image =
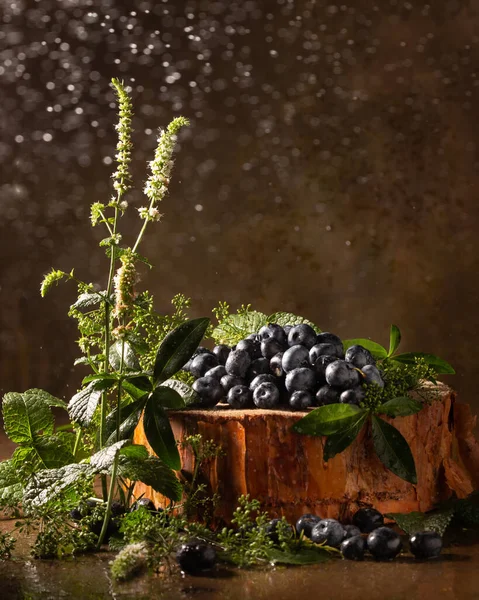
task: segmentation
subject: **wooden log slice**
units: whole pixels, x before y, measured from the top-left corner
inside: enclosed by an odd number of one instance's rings
[[[361,506],[373,506],[382,512],[395,512],[426,511],[451,495],[451,488],[446,481],[445,465],[467,476],[453,458],[454,419],[453,414],[454,392],[442,383],[435,389],[437,399],[413,416],[389,419],[408,441],[415,459],[418,484],[413,485],[404,481],[385,468],[374,452],[370,430],[367,426],[349,448],[326,463],[322,460],[325,438],[301,435],[291,432],[291,426],[306,414],[284,410],[234,410],[221,405],[209,410],[169,411],[176,440],[181,443],[188,435],[201,434],[204,440],[212,440],[224,449],[224,455],[209,461],[201,473],[211,492],[219,492],[220,498],[215,517],[220,521],[229,522],[240,495],[249,494],[260,501],[263,508],[273,516],[284,516],[292,523],[303,513],[312,513],[327,517],[347,520]],[[184,472],[194,472],[194,456],[189,448],[179,448]],[[139,482],[134,490],[136,495],[144,494],[160,505],[165,505],[165,499]],[[148,446],[141,422],[134,435],[134,442]]]

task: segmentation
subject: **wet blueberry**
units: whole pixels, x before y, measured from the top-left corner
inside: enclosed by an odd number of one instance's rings
[[[269,371],[277,377],[281,377],[284,373],[282,365],[282,359],[284,354],[283,352],[279,352],[272,357],[269,363]]]
[[[320,355],[314,362],[310,361],[313,369],[316,373],[318,382],[322,385],[326,384],[325,372],[328,365],[339,359],[335,356],[327,355]],[[311,353],[310,356],[311,359]]]
[[[278,525],[281,521],[281,519],[273,519],[266,524],[265,529],[266,535],[272,540],[274,544],[278,544],[279,542],[278,531]]]
[[[269,409],[275,408],[279,405],[280,401],[280,393],[277,387],[273,383],[265,382],[254,388],[253,395],[253,399],[254,403],[258,408]]]
[[[202,377],[193,382],[192,388],[200,395],[200,406],[206,408],[214,406],[224,398],[224,389],[218,380],[210,377]]]
[[[121,502],[117,501],[113,501],[111,505],[111,512],[112,516],[117,517],[122,515],[125,514],[126,510],[124,506]]]
[[[365,383],[369,385],[373,383],[377,385],[382,388],[384,388],[384,381],[379,371],[375,365],[366,365],[360,370],[363,374],[363,379]]]
[[[331,363],[327,366],[325,373],[326,381],[329,385],[338,389],[343,390],[355,387],[360,384],[360,373],[355,367],[343,360],[338,360]]]
[[[343,357],[344,355],[343,345],[341,339],[337,336],[329,332],[323,332],[318,334],[316,340],[316,344],[329,344],[334,346],[335,350],[334,355],[338,355],[339,357]]]
[[[270,374],[270,361],[265,358],[259,358],[254,360],[253,360],[251,364],[248,368],[246,375],[246,380],[249,382],[253,380],[257,376],[261,374]]]
[[[313,328],[307,324],[303,323],[295,326],[289,331],[288,338],[288,344],[290,347],[298,344],[304,346],[309,349],[316,344],[317,335]]]
[[[346,534],[345,539],[356,536],[361,535],[361,531],[358,527],[354,525],[349,524],[343,526]]]
[[[286,373],[294,369],[302,367],[310,367],[309,354],[308,350],[305,346],[299,345],[294,345],[288,349],[283,353],[282,360],[282,368]]]
[[[267,325],[262,327],[258,333],[260,340],[265,340],[271,338],[275,339],[282,344],[283,349],[287,347],[288,343],[287,336],[284,330],[280,325],[274,323],[270,323]]]
[[[287,325],[283,327],[284,331],[287,337],[289,334],[289,333],[294,326],[295,325]]]
[[[288,392],[301,391],[312,391],[316,385],[316,375],[312,369],[303,367],[301,368],[297,368],[287,373],[285,383],[286,388]]]
[[[218,364],[218,360],[216,356],[210,353],[202,353],[194,358],[191,363],[189,370],[192,375],[197,378],[204,376],[207,371],[217,366]]]
[[[322,520],[320,516],[308,513],[301,516],[297,521],[295,527],[297,534],[300,535],[302,531],[306,537],[310,538],[312,529],[316,525]]]
[[[225,367],[228,374],[235,375],[241,377],[245,377],[247,371],[252,361],[247,351],[243,350],[232,350],[229,355]]]
[[[311,535],[311,540],[315,543],[325,544],[334,547],[339,547],[341,543],[344,539],[345,533],[343,526],[336,519],[323,519],[312,528]]]
[[[220,380],[220,383],[223,389],[225,396],[233,386],[240,385],[244,385],[245,381],[244,379],[234,375],[225,374]]]
[[[272,357],[278,353],[284,351],[286,347],[285,344],[279,341],[275,338],[267,338],[261,341],[261,352],[263,356],[267,359],[271,360]]]
[[[140,509],[140,508],[144,508],[151,512],[156,512],[156,507],[152,500],[146,497],[143,497],[133,503],[130,508],[130,512],[133,512]]]
[[[78,521],[80,521],[81,520],[83,516],[81,511],[79,508],[75,508],[70,511],[70,516],[73,520]]]
[[[294,410],[303,411],[310,407],[314,405],[314,398],[312,394],[307,391],[297,390],[292,393],[289,399],[289,404],[290,408]]]
[[[365,392],[361,386],[354,387],[356,388],[343,391],[340,395],[340,403],[349,404],[353,404],[358,406],[365,396]]]
[[[401,539],[398,533],[387,527],[380,527],[369,533],[367,540],[367,546],[370,553],[378,560],[391,560],[401,551],[402,547]]]
[[[243,409],[252,406],[252,392],[247,386],[243,385],[236,385],[231,388],[228,393],[227,398],[227,402],[232,408],[239,409]]]
[[[351,363],[356,367],[361,369],[366,365],[375,365],[375,360],[372,355],[367,349],[360,345],[354,345],[349,347],[345,355],[345,360]]]
[[[340,399],[340,391],[333,388],[328,385],[323,385],[325,386],[320,387],[316,395],[316,401],[318,406],[322,406],[330,404],[339,403]]]
[[[373,508],[360,508],[354,515],[352,521],[353,525],[359,528],[362,533],[369,533],[376,529],[376,528],[384,526],[384,517],[380,512]]]
[[[213,349],[213,353],[217,358],[220,365],[225,365],[226,361],[231,350],[229,346],[221,344],[216,346]]]
[[[227,374],[224,365],[219,365],[215,367],[214,367],[206,372],[204,376],[207,377],[211,377],[215,379],[220,380],[223,376]]]
[[[277,388],[279,383],[277,378],[270,374],[261,374],[256,377],[250,382],[249,386],[250,390],[254,391],[254,389],[263,383],[271,383],[275,385]]]
[[[245,350],[250,356],[252,360],[257,359],[261,357],[261,344],[259,340],[246,339],[239,341],[236,346],[236,350]]]
[[[366,541],[359,535],[355,535],[357,536],[350,537],[346,539],[341,543],[340,548],[343,557],[349,560],[361,561],[364,560],[364,555],[366,547]]]
[[[426,559],[435,558],[440,555],[443,545],[441,536],[437,533],[432,531],[425,531],[413,534],[409,539],[410,550],[417,559]]]
[[[216,553],[214,547],[207,543],[200,540],[193,539],[183,544],[178,550],[176,554],[176,559],[182,571],[186,573],[193,574],[210,569],[216,564]]]
[[[309,358],[311,364],[315,364],[318,358],[322,356],[334,356],[336,360],[342,358],[343,353],[336,345],[330,344],[322,343],[324,344],[317,344],[312,347],[309,352]]]

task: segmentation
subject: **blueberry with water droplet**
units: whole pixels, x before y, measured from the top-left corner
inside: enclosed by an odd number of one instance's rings
[[[429,559],[438,557],[440,554],[443,546],[442,537],[437,532],[431,531],[424,531],[422,532],[418,532],[409,537],[410,550],[417,559]]]
[[[252,393],[248,386],[242,385],[238,385],[232,387],[229,391],[227,397],[227,403],[233,408],[238,409],[242,409],[247,408],[252,406]]]
[[[264,326],[259,330],[258,335],[262,341],[271,338],[276,339],[281,344],[283,349],[288,347],[288,343],[287,336],[284,330],[280,325],[273,323],[269,323],[268,325]]]
[[[247,351],[243,350],[232,350],[229,355],[225,366],[227,373],[233,375],[239,376],[244,378],[249,367],[252,362],[250,356]]]
[[[245,350],[250,356],[253,361],[256,359],[261,358],[262,354],[261,353],[261,344],[259,340],[246,339],[239,341],[236,346],[236,350]]]
[[[340,390],[335,389],[328,385],[323,385],[325,386],[320,387],[316,394],[316,401],[318,406],[322,406],[332,404],[339,403],[340,399]]]
[[[353,516],[352,522],[355,526],[359,528],[362,533],[370,533],[375,529],[384,525],[384,517],[380,512],[373,508],[360,508]]]
[[[265,382],[254,388],[253,395],[253,400],[255,405],[259,408],[266,409],[270,409],[277,408],[280,402],[280,393],[277,387],[273,383]]]
[[[254,391],[254,389],[263,383],[271,383],[277,387],[278,387],[278,382],[277,378],[270,374],[261,374],[256,377],[250,382],[249,386],[250,390]]]
[[[193,383],[192,387],[198,394],[200,398],[200,406],[206,408],[212,407],[219,403],[224,397],[224,389],[217,379],[209,377],[200,377]]]
[[[320,516],[308,513],[301,516],[297,521],[295,527],[297,534],[300,535],[302,531],[306,537],[310,538],[312,529],[316,525],[322,520]]]
[[[206,372],[215,367],[218,366],[218,360],[216,356],[210,353],[202,353],[194,358],[191,363],[189,370],[192,375],[197,378],[204,376]]]
[[[377,385],[383,389],[385,384],[380,372],[375,365],[365,365],[361,370],[363,377],[363,381],[368,385],[373,384]]]
[[[337,346],[330,344],[323,343],[312,346],[309,352],[309,359],[311,364],[315,364],[319,357],[324,356],[334,356],[336,360],[342,358],[342,350],[339,350]]]
[[[193,574],[213,568],[216,562],[216,551],[212,545],[200,540],[193,539],[181,545],[176,554],[176,559],[182,571],[186,573]]]
[[[345,539],[356,536],[361,535],[361,531],[357,526],[350,524],[343,526],[345,531]]]
[[[244,385],[246,381],[242,378],[234,375],[225,374],[220,380],[220,383],[223,389],[225,397],[229,391],[233,386],[240,385]]]
[[[316,341],[317,335],[313,328],[307,324],[303,323],[295,326],[289,331],[288,338],[288,344],[290,347],[298,344],[304,346],[309,349],[315,345]]]
[[[352,404],[358,406],[364,400],[365,394],[364,390],[360,385],[352,389],[343,391],[340,396],[340,403],[347,404]]]
[[[216,346],[213,349],[213,354],[217,357],[219,364],[224,366],[226,363],[226,361],[231,350],[230,347],[226,345],[221,344]]]
[[[375,365],[375,360],[372,355],[367,349],[360,345],[354,345],[349,347],[345,355],[345,360],[360,369],[367,365]]]
[[[303,368],[294,369],[286,374],[285,384],[287,391],[291,393],[295,391],[313,391],[316,385],[316,374],[309,368]]]
[[[282,368],[284,372],[288,372],[294,369],[304,367],[310,367],[309,357],[309,353],[308,349],[304,346],[300,345],[294,345],[288,349],[283,353],[282,360]]]
[[[285,344],[279,341],[273,337],[262,340],[261,345],[261,352],[264,358],[270,360],[277,354],[285,350]]]
[[[270,361],[264,357],[253,360],[251,364],[248,368],[246,375],[246,381],[250,382],[256,377],[261,374],[270,374]]]
[[[330,363],[327,367],[325,372],[326,382],[331,386],[340,390],[344,390],[358,386],[360,382],[360,372],[352,365],[343,360],[337,360],[337,361]]]
[[[325,544],[334,547],[339,547],[341,543],[344,539],[345,533],[343,526],[336,519],[323,519],[312,528],[311,535],[311,539],[314,543]]]
[[[312,393],[305,391],[299,390],[292,393],[289,399],[289,405],[291,409],[299,411],[303,411],[313,406],[314,400]]]
[[[204,375],[206,377],[211,377],[216,379],[219,380],[224,376],[227,374],[224,365],[219,365],[217,366],[212,368],[207,371]]]
[[[329,355],[319,355],[313,363],[310,359],[312,367],[316,374],[317,378],[318,384],[325,385],[326,383],[325,373],[327,366],[338,359],[337,357]],[[311,360],[311,353],[310,358]]]

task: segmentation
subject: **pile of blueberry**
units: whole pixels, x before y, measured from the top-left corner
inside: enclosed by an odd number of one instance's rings
[[[272,409],[287,406],[294,410],[304,410],[310,407],[336,403],[359,404],[365,396],[364,386],[373,383],[384,388],[384,381],[372,355],[367,349],[358,345],[350,346],[345,353],[341,338],[331,333],[316,333],[313,328],[306,324],[282,327],[278,324],[270,323],[241,341],[232,348],[225,345],[217,345],[211,351],[201,346],[183,368],[196,378],[193,387],[200,397],[201,407],[212,407],[225,400],[232,408],[241,409],[255,407],[266,409]]]

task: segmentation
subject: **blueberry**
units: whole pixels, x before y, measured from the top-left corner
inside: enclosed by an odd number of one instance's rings
[[[282,368],[286,373],[294,369],[302,367],[310,367],[309,352],[307,348],[301,345],[294,345],[285,351],[282,358]]]
[[[311,535],[311,540],[315,543],[325,544],[334,547],[339,547],[344,538],[345,534],[343,526],[335,519],[323,519],[312,528]]]
[[[279,324],[270,323],[267,325],[262,327],[258,333],[258,335],[261,341],[271,338],[277,339],[285,349],[288,345],[288,341],[287,336],[284,330]]]
[[[339,347],[332,344],[323,343],[321,344],[317,344],[311,347],[309,354],[310,363],[314,364],[320,356],[332,356],[336,357],[336,361],[338,358],[342,358],[343,354],[341,349]]]
[[[316,372],[318,382],[322,384],[322,385],[326,384],[325,372],[328,365],[339,359],[335,356],[329,355],[320,355],[314,362],[310,360],[314,371]],[[311,353],[310,358],[311,360]]]
[[[289,405],[291,409],[296,410],[303,411],[310,407],[314,405],[314,400],[313,395],[309,392],[301,390],[297,390],[292,393],[289,399]]]
[[[227,345],[220,344],[220,345],[215,346],[213,349],[213,353],[217,358],[220,365],[225,365],[226,361],[231,350]]]
[[[192,355],[189,361],[183,366],[183,370],[189,371],[191,366],[192,361],[198,356],[202,354],[212,354],[212,352],[208,349],[204,347],[200,346],[199,346]]]
[[[261,352],[264,357],[270,360],[273,356],[280,352],[285,351],[286,345],[275,338],[267,338],[261,341]]]
[[[355,535],[357,536],[350,537],[346,539],[341,543],[340,548],[343,557],[349,560],[361,561],[364,560],[364,555],[366,547],[366,541],[359,535]]]
[[[113,501],[111,507],[111,512],[112,516],[117,517],[122,515],[125,514],[126,510],[124,506],[121,502],[117,501]]]
[[[289,331],[288,338],[288,344],[290,347],[298,344],[304,346],[309,349],[315,345],[317,336],[316,333],[312,327],[304,323],[295,326]]]
[[[225,374],[220,380],[220,383],[223,389],[225,396],[233,386],[242,385],[245,383],[244,379],[234,375]]]
[[[246,375],[246,380],[249,382],[253,380],[256,377],[261,374],[270,374],[270,361],[265,358],[259,358],[254,360],[253,360],[251,364],[248,368]]]
[[[287,325],[283,327],[283,329],[287,337],[289,334],[289,333],[294,326],[295,325]]]
[[[266,534],[269,539],[271,539],[274,544],[279,544],[278,529],[278,524],[283,520],[281,519],[275,518],[277,519],[273,519],[266,524],[265,529]]]
[[[251,364],[251,360],[250,356],[247,351],[243,350],[232,350],[229,355],[225,367],[228,374],[235,375],[241,377],[245,377],[247,370]]]
[[[384,525],[384,517],[380,512],[373,508],[360,508],[354,515],[352,521],[355,526],[359,528],[362,533],[370,533],[375,529]]]
[[[225,367],[223,365],[219,365],[215,367],[212,367],[214,368],[208,370],[204,375],[206,377],[211,377],[215,379],[220,380],[223,376],[227,374],[226,371]]]
[[[262,341],[257,333],[251,333],[253,334],[249,334],[245,339],[257,341]]]
[[[340,399],[340,392],[333,388],[328,385],[325,385],[320,388],[316,394],[316,401],[318,406],[322,406],[330,404],[339,403]]]
[[[367,546],[370,553],[378,560],[391,560],[401,551],[402,547],[401,539],[398,533],[387,527],[380,527],[369,533],[367,540]]]
[[[271,383],[278,387],[279,383],[277,378],[270,374],[261,374],[256,377],[250,382],[249,387],[251,391],[252,391],[261,384],[264,383]]]
[[[364,382],[369,385],[373,383],[384,389],[384,381],[379,371],[375,365],[365,365],[361,370],[363,377]]]
[[[210,569],[216,564],[216,553],[213,546],[200,540],[193,539],[183,544],[178,550],[176,554],[176,559],[180,567],[183,572],[192,574]]]
[[[202,377],[193,382],[192,388],[200,395],[200,406],[206,408],[215,406],[224,396],[224,389],[218,380],[210,377]]]
[[[361,386],[358,386],[351,389],[343,391],[340,395],[340,403],[347,404],[353,404],[359,406],[360,402],[365,398],[365,392]]]
[[[239,341],[236,346],[236,350],[245,350],[250,356],[252,360],[254,360],[261,357],[261,344],[259,340],[246,339]]]
[[[284,354],[283,352],[279,352],[272,357],[269,363],[269,369],[276,377],[280,377],[284,375],[282,364],[282,359]]]
[[[346,534],[345,539],[356,536],[361,535],[361,531],[358,527],[354,525],[349,524],[343,526]]]
[[[360,373],[355,367],[343,360],[337,360],[337,361],[330,363],[327,367],[325,372],[326,382],[333,387],[343,390],[357,386],[360,382]]]
[[[254,404],[259,408],[267,409],[271,409],[277,407],[280,402],[280,393],[277,387],[273,383],[265,382],[260,384],[254,388],[253,395]]]
[[[203,353],[193,358],[189,370],[192,375],[197,378],[204,376],[207,371],[217,366],[218,366],[218,360],[216,356],[210,353]]]
[[[133,503],[130,508],[130,512],[133,512],[140,509],[140,508],[144,508],[148,510],[150,512],[156,512],[156,507],[152,500],[146,497],[143,497]]]
[[[341,351],[343,351],[343,347],[342,340],[336,335],[332,333],[328,332],[323,332],[318,334],[316,340],[316,344],[320,344],[325,343],[332,344],[336,346],[341,348]]]
[[[295,527],[297,534],[300,535],[303,531],[305,536],[310,538],[313,527],[317,524],[322,520],[320,516],[308,513],[301,516],[297,521]]]
[[[410,549],[416,559],[426,559],[435,558],[440,555],[443,545],[441,536],[437,533],[432,531],[426,531],[413,534],[409,539]]]
[[[78,521],[80,521],[83,517],[82,513],[80,508],[75,508],[70,511],[70,516],[73,520]]]
[[[246,408],[252,405],[252,393],[250,389],[246,386],[242,385],[236,385],[231,388],[228,393],[227,398],[227,403],[233,408],[237,409],[241,409]]]
[[[287,373],[285,383],[286,388],[288,392],[301,391],[311,391],[315,388],[316,382],[316,375],[312,369],[301,367],[293,370]]]
[[[360,345],[354,345],[349,347],[345,355],[345,360],[351,363],[356,367],[361,369],[366,365],[375,365],[375,360],[371,354],[367,349]]]

